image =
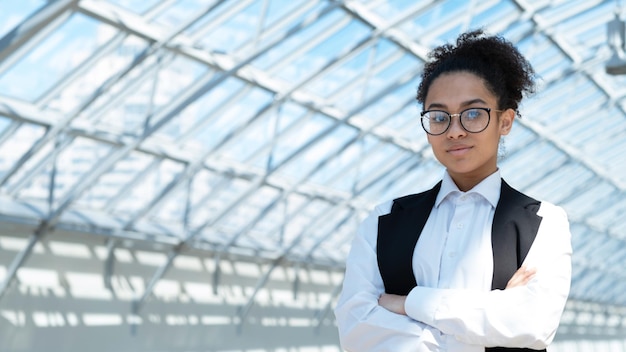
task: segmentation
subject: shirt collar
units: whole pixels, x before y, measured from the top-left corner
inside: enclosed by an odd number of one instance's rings
[[[501,189],[501,180],[500,169],[490,175],[473,188],[467,192],[461,192],[446,170],[444,174],[441,187],[436,199],[435,206],[438,207],[450,194],[457,193],[461,194],[470,193],[475,193],[480,195],[484,198],[495,208],[499,200]]]

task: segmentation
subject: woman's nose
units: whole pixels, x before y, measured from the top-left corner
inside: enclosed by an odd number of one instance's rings
[[[452,139],[459,138],[466,135],[467,133],[461,124],[460,116],[457,115],[451,116],[451,118],[450,125],[447,132],[446,133],[447,137]]]

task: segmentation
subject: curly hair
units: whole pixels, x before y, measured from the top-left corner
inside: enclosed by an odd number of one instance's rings
[[[430,61],[425,64],[417,94],[417,101],[423,104],[432,83],[436,78],[445,73],[463,71],[473,73],[485,81],[487,89],[497,97],[499,110],[512,108],[519,115],[518,107],[524,95],[532,94],[535,90],[535,72],[530,64],[510,42],[499,36],[486,36],[480,29],[461,34],[456,41],[456,46],[445,44],[434,49],[429,55]]]

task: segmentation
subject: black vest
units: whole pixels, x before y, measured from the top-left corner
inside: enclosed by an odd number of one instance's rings
[[[384,284],[386,293],[402,295],[406,295],[417,285],[412,266],[412,259],[415,246],[434,205],[441,186],[441,181],[428,191],[395,199],[390,213],[379,217],[377,244],[378,265]],[[541,203],[515,190],[502,180],[501,195],[495,210],[492,226],[493,272],[492,289],[504,289],[510,279],[523,262],[536,236],[542,218],[536,214]],[[508,351],[538,351],[529,349],[493,347],[485,350],[491,352]]]

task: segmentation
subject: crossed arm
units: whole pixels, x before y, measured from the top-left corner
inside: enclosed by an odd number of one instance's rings
[[[402,315],[407,315],[405,308],[405,305],[407,296],[383,293],[378,300],[378,304],[382,307],[394,313]],[[523,266],[518,269],[510,280],[509,280],[505,289],[509,289],[526,285],[535,275],[537,271],[536,268],[527,268]]]

